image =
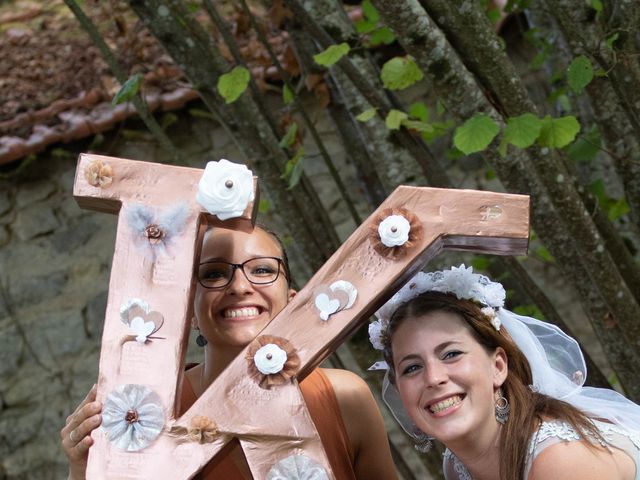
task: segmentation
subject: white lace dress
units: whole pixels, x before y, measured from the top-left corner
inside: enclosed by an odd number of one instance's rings
[[[565,441],[576,441],[581,439],[580,435],[567,423],[560,421],[551,421],[542,423],[531,439],[529,447],[529,453],[525,469],[524,480],[528,477],[531,466],[536,457],[547,447]],[[636,480],[640,480],[640,432],[629,432],[615,425],[594,421],[602,436],[609,444],[626,452],[634,461],[636,465]],[[446,480],[473,480],[463,463],[448,449],[444,452],[443,469]],[[598,441],[594,438],[589,438],[593,443]]]

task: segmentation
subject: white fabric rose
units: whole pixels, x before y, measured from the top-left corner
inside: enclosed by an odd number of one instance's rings
[[[164,414],[159,395],[144,385],[132,384],[124,384],[116,387],[106,398],[102,411],[102,428],[106,431],[109,441],[119,448],[128,451],[138,451],[150,445],[160,433],[164,425]]]
[[[387,329],[385,322],[380,320],[375,321],[370,323],[368,328],[369,338],[370,342],[375,349],[380,350],[384,350],[383,339],[383,331]]]
[[[266,345],[265,345],[258,350],[254,356],[254,362],[256,367],[261,374],[268,375],[277,373],[282,370],[287,360],[287,353],[277,345],[271,343]]]
[[[378,232],[381,242],[387,247],[392,247],[401,246],[408,241],[410,229],[410,222],[404,217],[400,215],[390,215],[380,222],[378,228]]]
[[[328,480],[329,478],[326,471],[323,466],[308,457],[301,455],[292,455],[275,464],[270,470],[267,475],[267,480]]]
[[[225,159],[216,162],[212,161],[208,162],[199,183],[199,189],[195,200],[210,213],[216,215],[221,221],[241,216],[251,201],[255,198],[252,172],[245,165],[233,163]]]
[[[501,322],[495,310],[491,307],[484,307],[481,309],[481,313],[482,313],[489,318],[492,325],[495,329],[497,331],[499,331],[501,326]]]

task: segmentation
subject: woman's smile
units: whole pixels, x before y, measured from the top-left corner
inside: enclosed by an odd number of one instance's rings
[[[436,417],[443,417],[453,413],[459,409],[465,396],[456,394],[449,397],[445,399],[434,402],[427,406],[427,410]]]

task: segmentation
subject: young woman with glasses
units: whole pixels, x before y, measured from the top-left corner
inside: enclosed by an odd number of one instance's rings
[[[193,325],[199,331],[198,344],[204,348],[204,362],[186,371],[182,391],[182,406],[186,411],[224,369],[286,305],[297,293],[289,287],[290,279],[286,254],[277,237],[259,226],[251,232],[216,228],[208,231],[205,237],[199,266]],[[396,477],[381,415],[365,382],[351,372],[329,369],[315,369],[301,384],[301,389],[337,479],[392,479]],[[101,404],[95,400],[94,388],[68,419],[61,433],[62,445],[70,465],[69,480],[84,479],[88,452],[93,442],[90,433],[100,425]],[[236,440],[228,455],[217,455],[200,474],[201,480],[218,479],[230,480],[252,478],[241,448]]]

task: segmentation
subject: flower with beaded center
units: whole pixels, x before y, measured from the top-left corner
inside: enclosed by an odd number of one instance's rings
[[[390,215],[381,222],[378,227],[378,232],[382,243],[387,247],[394,247],[401,246],[407,242],[409,238],[410,227],[410,223],[406,218],[401,215]]]
[[[105,431],[110,442],[120,449],[128,451],[137,451],[145,448],[151,444],[160,433],[164,425],[164,414],[159,395],[146,386],[137,384],[124,384],[118,386],[107,395],[102,411],[102,427]]]
[[[216,215],[221,221],[241,216],[251,201],[255,198],[252,172],[244,165],[233,163],[225,159],[215,162],[208,162],[199,183],[199,189],[195,200],[210,213]]]

